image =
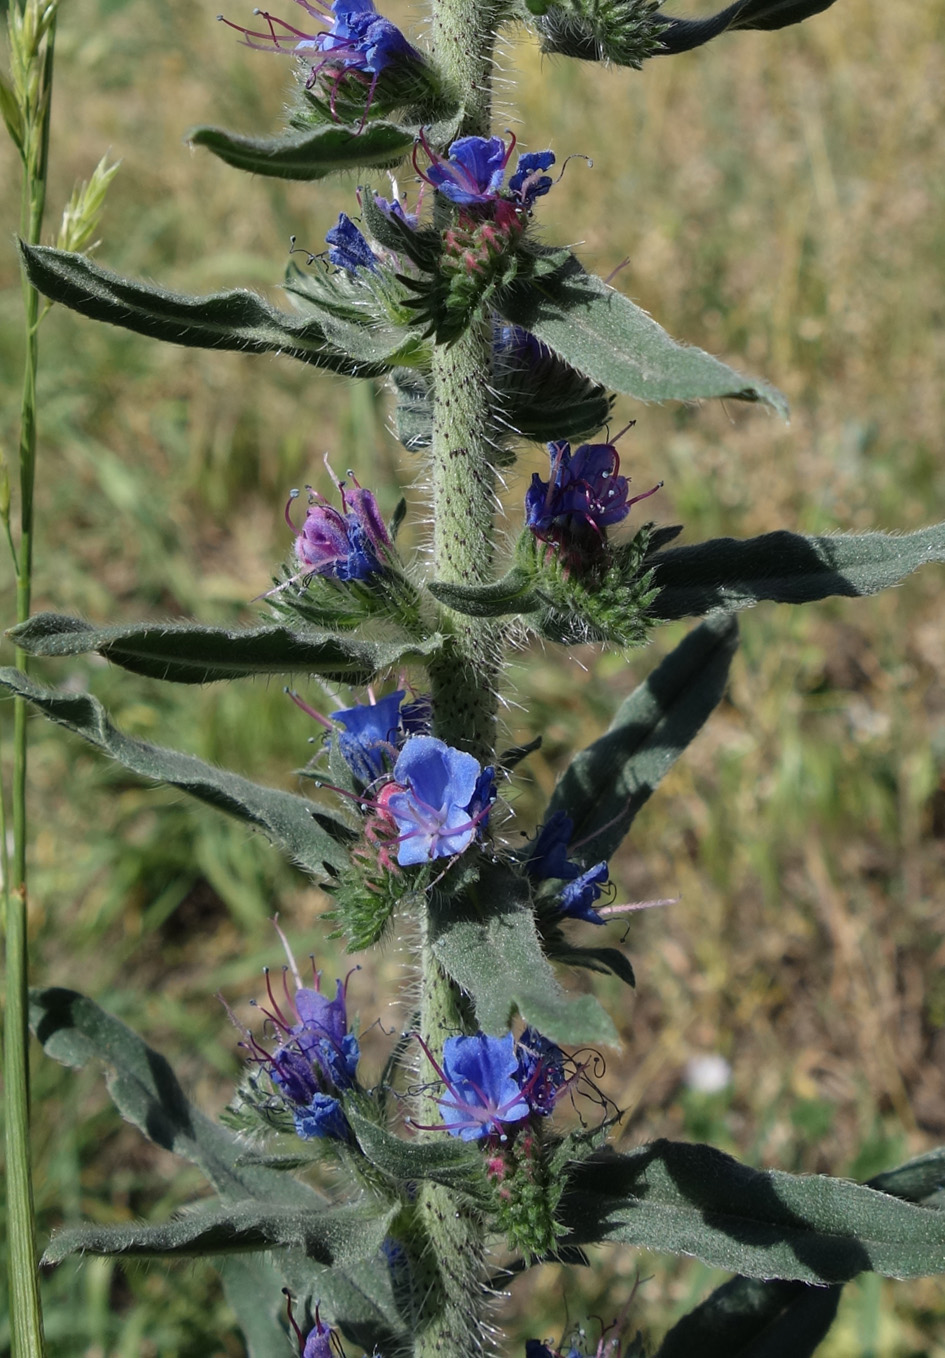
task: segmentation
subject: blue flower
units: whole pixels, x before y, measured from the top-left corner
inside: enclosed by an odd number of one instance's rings
[[[345,728],[338,736],[341,754],[356,778],[367,785],[388,773],[396,753],[403,741],[400,706],[405,694],[405,690],[398,690],[371,704],[360,704],[331,713],[331,718]]]
[[[329,247],[329,263],[355,275],[361,268],[376,273],[378,269],[374,254],[364,235],[345,213],[340,213],[336,226],[328,231],[325,238]]]
[[[559,900],[562,916],[580,919],[590,923],[603,924],[604,921],[598,912],[591,907],[601,897],[603,884],[607,882],[609,874],[608,863],[602,861],[568,882],[562,891]]]
[[[438,1107],[445,1131],[465,1141],[478,1140],[492,1135],[505,1136],[505,1129],[526,1119],[532,1110],[521,1089],[522,1073],[514,1036],[510,1032],[501,1038],[481,1034],[449,1037],[444,1044],[442,1068],[447,1095],[439,1101]]]
[[[385,808],[393,818],[399,834],[398,863],[402,866],[420,864],[439,857],[451,857],[463,852],[474,840],[494,798],[491,771],[482,771],[478,762],[472,755],[458,750],[431,736],[419,735],[407,740],[393,770],[393,779],[398,788],[384,798]]]
[[[314,1095],[307,1105],[293,1110],[293,1118],[297,1134],[302,1140],[325,1139],[348,1141],[351,1137],[351,1130],[340,1103],[337,1099],[329,1095],[319,1093]]]
[[[550,150],[539,152],[527,153],[520,155],[515,173],[509,180],[509,191],[526,209],[530,209],[535,199],[548,193],[554,181],[542,172],[555,164],[555,154]]]
[[[296,535],[295,553],[302,575],[315,574],[346,581],[362,581],[383,570],[383,559],[392,545],[373,495],[359,486],[353,477],[353,491],[340,482],[342,511],[335,509],[321,496],[310,490],[306,517],[301,531],[297,530],[288,512],[298,492],[293,492],[285,511],[286,522]]]
[[[321,1321],[316,1312],[316,1321],[305,1340],[304,1345],[301,1349],[301,1358],[336,1358],[335,1350],[332,1343],[333,1331]]]
[[[481,207],[502,200],[513,203],[519,208],[528,211],[536,198],[548,192],[554,181],[540,172],[554,164],[555,156],[551,150],[524,154],[519,157],[517,168],[510,180],[506,194],[502,192],[505,173],[515,145],[515,137],[507,149],[505,142],[497,136],[489,138],[467,136],[452,142],[445,160],[433,151],[421,132],[420,143],[432,162],[424,173],[413,159],[419,174],[438,191],[455,204],[466,207]]]
[[[592,907],[602,894],[602,887],[610,874],[605,860],[585,870],[568,857],[568,849],[573,831],[573,821],[564,811],[555,812],[541,828],[529,855],[523,862],[524,870],[538,880],[557,879],[567,883],[559,896],[558,905],[562,916],[580,919],[590,923],[603,924],[604,920]]]

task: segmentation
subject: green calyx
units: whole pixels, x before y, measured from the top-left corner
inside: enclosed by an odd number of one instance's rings
[[[543,4],[543,0],[526,0],[527,9],[538,18],[537,26],[542,38],[543,51],[585,60],[606,61],[640,70],[644,61],[660,51],[660,35],[667,23],[658,14],[659,0],[570,0],[566,3]],[[532,7],[536,4],[543,5],[539,10]]]

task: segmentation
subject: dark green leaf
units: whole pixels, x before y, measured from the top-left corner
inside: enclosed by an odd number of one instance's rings
[[[741,1277],[730,1280],[714,1291],[703,1303],[681,1319],[666,1336],[655,1358],[738,1358],[810,1358],[826,1335],[835,1317],[842,1287],[814,1287],[804,1283],[760,1280]]]
[[[414,132],[392,123],[375,121],[369,123],[359,132],[355,129],[331,125],[304,131],[294,131],[272,138],[252,138],[212,127],[198,127],[189,133],[188,139],[192,144],[204,147],[231,166],[258,174],[292,180],[313,181],[342,169],[365,167],[392,167],[400,161],[413,145]]]
[[[632,988],[635,984],[635,975],[630,961],[619,948],[600,946],[591,946],[579,947],[569,944],[564,938],[546,940],[546,946],[549,957],[562,964],[576,966],[602,973],[612,973]]]
[[[300,672],[319,673],[331,679],[352,684],[367,683],[381,671],[435,654],[443,643],[438,635],[423,641],[372,641],[278,624],[248,629],[226,629],[186,623],[149,623],[94,627],[79,619],[53,613],[41,613],[11,631],[15,644],[32,656],[72,656],[95,651],[131,672],[178,683],[203,683],[252,675]]]
[[[324,879],[327,865],[338,872],[348,861],[340,842],[352,840],[353,832],[324,807],[288,792],[262,786],[191,756],[122,735],[112,724],[100,703],[90,695],[60,692],[42,687],[15,669],[0,669],[0,686],[33,703],[52,720],[79,735],[136,774],[168,784],[262,829],[276,846],[312,875]]]
[[[248,1199],[213,1208],[198,1207],[169,1222],[158,1224],[134,1223],[111,1226],[85,1224],[64,1229],[54,1236],[44,1255],[44,1263],[55,1264],[74,1253],[90,1253],[99,1255],[194,1257],[291,1247],[303,1251],[306,1257],[327,1267],[352,1265],[379,1253],[394,1209],[371,1211],[369,1207],[349,1206],[320,1210],[292,1205],[279,1206]]]
[[[674,54],[696,48],[726,31],[747,30],[776,30],[802,21],[831,7],[835,0],[737,0],[713,16],[693,20],[666,16],[669,24],[658,34],[663,54]]]
[[[919,1277],[945,1271],[945,1213],[915,1205],[850,1181],[750,1169],[712,1147],[660,1141],[625,1155],[604,1152],[574,1169],[561,1209],[560,1218],[569,1230],[564,1243],[580,1245],[608,1241],[698,1257],[706,1263],[750,1277],[822,1283],[844,1282],[866,1269],[896,1278]]]
[[[505,1034],[516,1010],[526,1022],[533,1025],[551,1040],[564,1045],[615,1044],[617,1039],[611,1020],[591,995],[569,995],[560,987],[540,945],[526,881],[504,866],[484,864],[478,884],[461,898],[433,898],[430,923],[432,946],[437,959],[457,984],[472,997],[479,1026],[489,1034]]]
[[[877,1190],[909,1201],[939,1208],[945,1208],[945,1148],[939,1147],[916,1158],[895,1169],[878,1174],[868,1181],[868,1186]]]
[[[435,581],[428,583],[429,591],[438,601],[457,612],[476,617],[492,617],[515,613],[533,612],[542,606],[542,601],[534,591],[534,575],[516,565],[500,580],[487,585],[473,586]]]
[[[573,255],[566,266],[539,283],[515,284],[503,293],[497,307],[506,319],[527,329],[578,372],[612,390],[646,400],[692,400],[711,397],[729,397],[767,403],[784,416],[788,410],[783,397],[767,384],[747,379],[717,359],[697,348],[680,345],[643,311],[602,280],[587,274]]]
[[[665,620],[704,615],[712,611],[744,609],[763,601],[799,604],[834,596],[855,597],[870,595],[897,584],[925,563],[945,561],[945,524],[939,524],[904,535],[878,533],[809,537],[781,530],[748,540],[721,538],[686,547],[672,548],[649,558],[646,564],[654,568],[654,583],[661,590],[650,609],[654,617]]]
[[[385,374],[390,366],[385,362],[366,363],[354,360],[329,342],[321,326],[314,319],[297,317],[274,308],[253,292],[235,290],[199,297],[177,294],[159,287],[122,278],[81,255],[45,247],[31,247],[21,242],[20,248],[29,280],[42,294],[94,319],[108,322],[150,337],[184,346],[255,353],[278,352],[322,368],[352,376],[373,377]]]
[[[208,1119],[188,1101],[168,1062],[124,1024],[75,991],[56,987],[30,993],[30,1027],[50,1058],[75,1069],[94,1061],[104,1064],[109,1092],[121,1115],[140,1129],[153,1143],[197,1164],[223,1198],[234,1200],[256,1197],[272,1203],[316,1205],[319,1200],[312,1190],[275,1171],[240,1163],[245,1146],[232,1131]]]
[[[574,821],[573,841],[580,844],[579,859],[588,864],[609,858],[621,842],[635,816],[687,745],[693,740],[724,693],[731,661],[738,643],[737,621],[731,616],[719,614],[694,629],[620,706],[608,731],[573,759],[549,802],[545,819],[556,811],[565,811]]]
[[[367,1158],[385,1174],[403,1184],[427,1180],[458,1189],[481,1193],[484,1185],[482,1158],[478,1150],[463,1142],[445,1137],[439,1140],[407,1140],[393,1135],[372,1121],[348,1107],[346,1112],[358,1143]]]
[[[270,1208],[279,1205],[316,1208],[324,1201],[307,1185],[279,1170],[246,1160],[246,1144],[233,1132],[209,1120],[187,1100],[167,1060],[119,1021],[79,994],[59,988],[31,992],[30,1025],[49,1056],[72,1068],[99,1061],[105,1066],[108,1089],[120,1113],[156,1144],[197,1164],[225,1200],[239,1201],[254,1197]],[[360,1334],[369,1353],[377,1343],[382,1349],[397,1321],[384,1261],[360,1261],[350,1277],[338,1268],[322,1268],[301,1250],[280,1250],[278,1271],[259,1258],[231,1257],[222,1267],[229,1291],[262,1274],[270,1277],[265,1293],[253,1292],[254,1316],[267,1315],[273,1333],[279,1333],[285,1310],[281,1288],[288,1284],[302,1302],[311,1294],[326,1305],[333,1320],[357,1341]],[[262,1319],[245,1329],[253,1358],[270,1358],[271,1349],[261,1346]]]

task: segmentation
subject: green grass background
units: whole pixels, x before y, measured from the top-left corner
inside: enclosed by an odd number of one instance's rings
[[[543,59],[526,33],[504,43],[499,126],[514,126],[528,148],[583,153],[537,213],[548,242],[576,243],[587,265],[605,275],[629,256],[618,285],[675,334],[781,386],[792,402],[791,424],[730,402],[684,410],[619,403],[613,429],[636,417],[620,453],[636,488],[667,483],[647,506],[660,522],[683,522],[686,540],[769,531],[908,530],[945,517],[944,1],[840,0],[829,12],[782,34],[739,34],[634,73]],[[945,1140],[945,647],[940,570],[931,567],[886,597],[747,613],[728,700],[643,813],[612,868],[621,899],[679,896],[678,905],[637,916],[625,932],[639,987],[593,981],[623,1029],[624,1051],[609,1054],[605,1088],[627,1110],[626,1145],[657,1135],[709,1139],[756,1165],[862,1177]],[[388,512],[404,486],[412,511],[411,544],[423,543],[424,469],[391,439],[386,396],[277,358],[198,353],[158,345],[55,309],[43,325],[36,605],[103,620],[185,616],[218,622],[247,620],[289,544],[281,513],[288,488],[322,477],[322,453],[375,488]],[[31,726],[33,978],[82,988],[166,1051],[198,1103],[218,1111],[239,1072],[234,1033],[214,995],[220,992],[245,1016],[263,965],[280,959],[268,917],[278,908],[300,957],[313,950],[330,976],[344,966],[319,917],[326,901],[256,836],[166,790],[144,787],[37,719]],[[289,73],[285,62],[243,50],[203,4],[76,0],[62,11],[54,115],[50,233],[72,186],[108,148],[123,164],[110,193],[97,258],[109,267],[193,293],[249,284],[276,299],[290,234],[315,251],[355,184],[283,185],[243,176],[182,143],[197,121],[262,132],[276,128]],[[65,1221],[165,1216],[200,1190],[200,1176],[146,1145],[111,1110],[97,1075],[62,1071],[37,1055],[33,1068],[37,1203],[43,1235]],[[66,1358],[216,1358],[243,1352],[211,1270],[196,1265],[142,1270],[91,1260],[64,1265],[44,1279],[51,1352]],[[294,787],[313,727],[272,682],[174,690],[86,659],[36,667],[45,678],[94,690],[127,731],[225,763],[260,780]],[[683,634],[672,626],[644,654],[536,648],[517,654],[505,691],[508,738],[545,737],[517,779],[512,810],[530,828],[572,750],[597,736],[621,698]],[[578,1273],[547,1266],[515,1285],[496,1313],[510,1358],[530,1333],[550,1337],[592,1313],[611,1321],[642,1278],[626,1323],[655,1339],[719,1279],[696,1263],[604,1250]],[[824,1358],[932,1358],[945,1344],[942,1282],[892,1284],[869,1278],[848,1288]],[[0,251],[0,441],[10,457],[15,447],[21,351],[16,261],[10,243]],[[365,1021],[400,1029],[409,959],[394,942],[367,959],[350,992]],[[688,1057],[720,1052],[734,1068],[728,1091],[700,1097],[682,1079]],[[16,228],[15,156],[0,147],[0,239]],[[545,455],[528,447],[507,480],[512,532],[528,476]],[[379,1072],[387,1040],[376,1028],[366,1036],[366,1067]],[[11,574],[1,561],[0,589],[12,619]]]

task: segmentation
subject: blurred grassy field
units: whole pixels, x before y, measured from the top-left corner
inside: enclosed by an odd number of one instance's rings
[[[658,521],[685,523],[685,541],[770,530],[911,529],[945,517],[945,154],[942,136],[945,0],[913,5],[841,0],[829,12],[785,33],[737,35],[633,74],[542,59],[525,34],[504,44],[501,125],[514,125],[529,148],[583,153],[538,212],[548,241],[578,243],[585,263],[605,275],[629,255],[619,285],[673,333],[781,386],[793,403],[791,425],[734,404],[679,410],[619,404],[614,427],[637,418],[620,451],[636,487],[667,483],[651,505]],[[625,938],[638,975],[637,993],[594,981],[624,1030],[625,1051],[611,1056],[606,1089],[626,1109],[627,1144],[662,1135],[709,1139],[757,1165],[865,1176],[945,1140],[945,649],[940,570],[931,568],[885,598],[747,613],[728,700],[644,812],[613,868],[621,899],[678,895],[678,905],[635,918]],[[55,310],[44,324],[37,607],[102,619],[184,616],[219,622],[247,619],[289,542],[280,514],[288,488],[319,476],[323,451],[376,487],[387,511],[405,486],[422,538],[423,470],[389,436],[385,396],[278,359],[194,353],[151,343]],[[336,965],[318,917],[325,901],[256,836],[163,790],[144,788],[38,721],[32,725],[33,941],[37,980],[81,987],[163,1049],[208,1111],[225,1103],[238,1069],[232,1033],[214,994],[243,1005],[278,952],[267,917],[278,907],[299,953]],[[242,50],[206,6],[77,0],[64,9],[59,42],[50,220],[107,147],[124,162],[110,194],[98,258],[107,266],[193,292],[245,284],[277,294],[290,234],[316,251],[354,185],[288,186],[248,178],[181,144],[187,127],[205,120],[252,132],[275,128],[288,72],[282,61]],[[64,1220],[166,1214],[199,1189],[199,1177],[148,1148],[113,1116],[98,1079],[35,1061],[37,1200],[44,1233]],[[195,1266],[145,1272],[91,1260],[46,1278],[50,1348],[63,1358],[215,1358],[242,1353],[211,1273]],[[42,669],[48,679],[92,688],[125,729],[291,788],[312,728],[273,683],[177,691],[83,660]],[[514,811],[530,827],[570,752],[601,731],[618,701],[683,634],[676,626],[630,657],[544,648],[518,655],[507,689],[506,735],[545,739],[518,779]],[[515,1287],[499,1314],[510,1358],[528,1334],[552,1335],[591,1312],[610,1320],[643,1276],[629,1323],[656,1337],[716,1281],[701,1265],[605,1251],[578,1275],[546,1267]],[[945,1343],[942,1282],[892,1285],[872,1278],[848,1288],[824,1358],[931,1358]],[[0,253],[0,441],[13,451],[19,395],[18,277],[10,247]],[[406,958],[390,945],[351,984],[366,1023],[404,1024],[396,1002]],[[687,1059],[720,1053],[733,1067],[730,1087],[708,1096],[685,1085]],[[544,454],[527,449],[508,485],[513,526],[527,476]],[[386,1039],[374,1029],[366,1041],[368,1067],[379,1070]],[[16,229],[16,194],[0,205],[3,240]],[[0,173],[12,187],[17,166],[4,145]]]

